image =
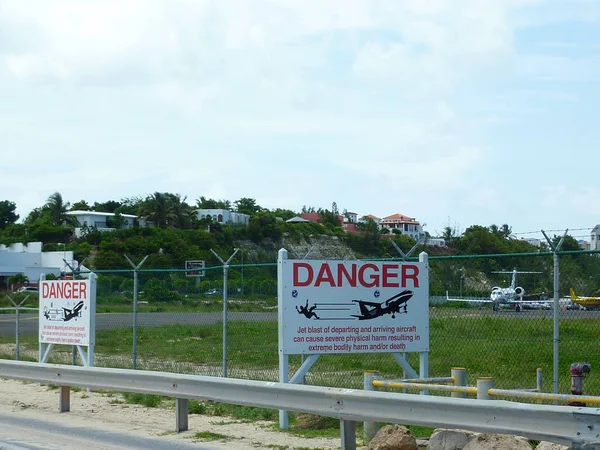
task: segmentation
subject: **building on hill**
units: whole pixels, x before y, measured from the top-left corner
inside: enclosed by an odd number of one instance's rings
[[[77,225],[74,230],[76,238],[80,238],[86,228],[94,228],[98,231],[112,231],[118,228],[109,225],[109,221],[116,218],[117,214],[113,213],[90,211],[74,210],[76,211],[68,211],[66,214],[76,219]],[[122,222],[120,228],[131,228],[134,226],[137,216],[128,214],[119,214]]]
[[[596,225],[591,231],[589,247],[590,250],[600,250],[600,225]]]
[[[358,214],[353,212],[349,212],[347,211],[344,216],[344,222],[347,223],[354,223],[354,224],[358,223]]]
[[[398,213],[382,218],[379,227],[391,230],[398,230],[403,234],[409,236],[417,241],[422,240],[425,236],[424,232],[420,223],[413,218]]]
[[[248,225],[249,223],[250,215],[246,214],[234,212],[224,209],[198,209],[196,211],[198,219],[201,220],[208,218],[215,222],[222,224],[235,224]]]
[[[382,219],[371,214],[360,217],[358,220],[359,223],[365,223],[370,219],[374,221],[379,227]]]
[[[75,269],[86,270],[83,266],[79,267],[78,262],[74,260],[72,251],[64,251],[42,252],[42,242],[31,242],[27,244],[19,243],[12,244],[8,246],[0,243],[0,287],[11,289],[8,285],[8,278],[14,275],[23,274],[28,278],[30,283],[38,283],[41,274],[52,274],[59,276],[66,274],[73,275],[69,265]]]
[[[320,214],[317,212],[311,212],[307,213],[301,213],[299,216],[302,218],[314,223],[320,223],[320,218],[321,220]],[[338,218],[341,224],[345,223],[344,222],[344,216],[340,214],[338,214]]]

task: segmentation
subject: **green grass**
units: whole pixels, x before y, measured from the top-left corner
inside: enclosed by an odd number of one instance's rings
[[[220,440],[228,440],[232,438],[231,436],[223,435],[223,434],[206,431],[202,431],[204,432],[198,432],[194,434],[191,438],[195,440],[211,441]]]
[[[542,367],[545,380],[545,391],[551,391],[553,340],[553,320],[535,312],[522,313],[517,317],[501,313],[492,315],[488,312],[456,310],[445,309],[432,314],[430,321],[430,375],[435,376],[449,376],[452,367],[466,367],[469,385],[474,385],[478,376],[493,376],[499,388],[535,388],[536,368]],[[203,367],[211,367],[219,373],[222,362],[222,324],[206,326],[173,325],[158,327],[138,327],[137,354],[144,361],[139,368],[178,372],[198,369],[198,373],[205,373]],[[230,376],[234,377],[275,380],[278,372],[277,322],[250,322],[230,321],[228,328],[228,366]],[[309,383],[341,387],[362,388],[363,370],[378,370],[384,379],[402,378],[402,371],[390,354],[323,355],[308,374]],[[576,361],[597,361],[600,357],[600,346],[593,345],[600,337],[600,320],[582,317],[560,321],[560,392],[570,393],[569,365]],[[130,367],[133,335],[131,328],[97,332],[96,354],[104,358],[104,365]],[[584,381],[584,393],[591,395],[600,395],[600,376],[593,371]],[[21,336],[21,360],[36,360],[25,355],[25,350],[37,351],[37,335]],[[296,370],[301,362],[299,356],[291,356],[291,370]],[[0,336],[0,343],[14,343],[14,335]],[[409,362],[418,369],[418,354],[409,354]],[[70,347],[57,345],[56,349],[70,352]],[[14,355],[4,352],[4,358],[14,359]]]
[[[225,416],[234,418],[243,421],[254,421],[258,420],[273,421],[277,420],[279,411],[270,409],[246,406],[240,406],[223,403],[207,401],[189,400],[188,405],[188,412],[192,414],[199,414],[222,417]]]
[[[126,403],[133,404],[139,404],[148,407],[158,407],[162,403],[165,398],[161,396],[149,394],[144,394],[136,393],[126,392],[122,394]]]

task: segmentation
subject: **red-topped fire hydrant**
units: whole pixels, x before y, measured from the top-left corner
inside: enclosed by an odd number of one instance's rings
[[[589,374],[591,371],[591,364],[588,362],[578,362],[570,364],[570,374],[572,379],[571,390],[572,395],[583,395],[583,379],[585,374]],[[569,405],[574,406],[587,406],[582,402],[569,402]]]

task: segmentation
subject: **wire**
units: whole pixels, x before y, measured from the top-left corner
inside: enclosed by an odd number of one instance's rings
[[[536,231],[522,232],[511,233],[511,235],[521,235],[534,234],[538,234],[542,233],[542,230],[541,230]],[[586,228],[568,228],[568,232],[575,231],[589,231],[593,229],[593,227],[588,227]],[[562,232],[564,233],[566,229],[558,229],[554,230],[543,230],[545,232]]]

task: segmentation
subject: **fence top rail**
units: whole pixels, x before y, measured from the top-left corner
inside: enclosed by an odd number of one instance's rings
[[[478,400],[335,388],[327,387],[156,372],[72,366],[0,360],[0,375],[4,378],[10,378],[68,386],[76,386],[161,395],[179,398],[199,398],[236,404],[309,413],[353,421],[373,421],[469,429],[476,431],[521,435],[532,439],[547,440],[568,445],[598,441],[596,429],[600,426],[600,409],[530,404],[502,401]]]

